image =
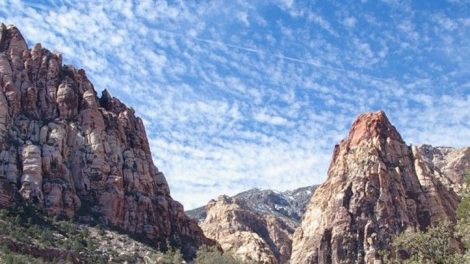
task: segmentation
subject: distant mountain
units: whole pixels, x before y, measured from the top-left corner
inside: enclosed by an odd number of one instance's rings
[[[299,223],[303,214],[305,211],[306,206],[318,185],[309,186],[282,192],[271,190],[265,190],[256,188],[248,190],[233,196],[232,198],[244,203],[246,207],[256,212],[264,214],[269,214],[274,216],[285,217],[297,223]],[[190,218],[197,219],[200,223],[207,217],[206,206],[202,206],[185,212]]]
[[[224,251],[232,252],[239,258],[248,262],[271,264],[288,262],[292,251],[292,235],[299,224],[307,204],[315,190],[317,186],[309,186],[289,191],[281,192],[269,190],[252,189],[238,194],[232,197],[221,196],[216,200],[211,200],[207,206],[185,212],[190,217],[198,220],[206,236],[217,241]]]

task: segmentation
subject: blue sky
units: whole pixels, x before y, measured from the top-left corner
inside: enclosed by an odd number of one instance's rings
[[[222,194],[233,194],[254,187],[282,190],[319,183],[325,179],[334,144],[345,137],[354,118],[362,112],[384,109],[408,143],[458,147],[470,145],[470,0],[430,1],[351,1],[347,5],[342,1],[298,1],[294,0],[260,1],[237,0],[229,1],[31,1],[6,0],[0,3],[0,21],[18,26],[30,45],[39,42],[49,49],[63,53],[64,62],[85,69],[98,92],[106,88],[115,96],[134,108],[145,123],[156,165],[164,172],[169,182],[173,197],[189,208],[204,204],[210,199]]]

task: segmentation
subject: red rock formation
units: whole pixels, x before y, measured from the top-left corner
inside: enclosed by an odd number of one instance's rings
[[[135,116],[134,111],[106,92],[99,98],[83,70],[77,70],[72,66],[62,65],[61,55],[52,53],[37,44],[30,50],[18,29],[0,24],[0,206],[5,207],[20,199],[32,202],[52,215],[65,218],[96,219],[120,230],[165,244],[167,240],[190,255],[201,243],[209,243],[196,223],[185,216],[182,205],[171,198],[169,188],[164,176],[153,164],[149,146],[142,120]]]
[[[425,160],[417,147],[411,148],[405,144],[398,132],[390,123],[384,112],[362,114],[354,123],[348,137],[336,146],[327,179],[315,192],[305,214],[301,225],[294,234],[291,263],[379,263],[380,259],[379,251],[388,247],[394,234],[410,229],[424,229],[430,225],[446,219],[451,221],[455,220],[455,210],[459,200],[451,185],[443,183],[443,179],[451,179],[444,173],[431,174],[435,169],[433,163]],[[452,179],[462,179],[456,176]],[[462,176],[465,170],[461,170]]]
[[[389,139],[403,142],[402,138],[397,131],[394,126],[391,125],[388,119],[383,111],[380,111],[376,113],[365,113],[360,116],[356,120],[353,124],[346,141],[349,147],[359,144],[363,140],[369,140],[373,138],[391,138]]]

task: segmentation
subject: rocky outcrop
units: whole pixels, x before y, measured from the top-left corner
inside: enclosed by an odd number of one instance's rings
[[[0,24],[0,207],[8,207],[12,202],[23,200],[33,203],[53,216],[89,221],[97,221],[150,241],[155,245],[165,247],[167,241],[191,255],[199,245],[210,242],[204,236],[196,222],[185,216],[182,205],[171,198],[169,188],[164,176],[153,164],[149,146],[142,120],[135,116],[135,112],[105,91],[99,99],[84,71],[62,64],[61,55],[52,53],[38,44],[30,50],[18,29]]]
[[[445,220],[455,221],[455,211],[459,198],[454,191],[462,182],[464,168],[468,168],[468,149],[454,150],[424,146],[407,146],[395,128],[390,123],[384,112],[362,114],[354,123],[347,139],[343,140],[335,148],[327,179],[315,192],[303,218],[301,226],[294,233],[291,263],[380,263],[379,251],[388,248],[393,235],[408,229],[425,229],[430,225]]]
[[[417,164],[416,171],[418,175],[427,174],[439,179],[445,186],[454,190],[458,193],[460,193],[464,177],[465,171],[470,168],[470,147],[468,147],[457,149],[449,147],[434,147],[430,145],[422,145],[420,146],[412,146],[412,151]]]
[[[207,216],[201,224],[201,226],[206,236],[217,241],[221,246],[223,250],[231,253],[241,260],[251,263],[264,263],[268,264],[277,263],[286,263],[290,257],[292,238],[296,223],[285,217],[278,217],[268,214],[264,214],[255,211],[248,207],[243,200],[226,196],[221,196],[217,200],[213,200],[206,206]]]

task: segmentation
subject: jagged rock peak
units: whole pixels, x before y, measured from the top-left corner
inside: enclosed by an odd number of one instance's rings
[[[396,146],[406,145],[396,128],[392,125],[384,111],[381,110],[376,112],[367,112],[359,115],[353,123],[347,137],[334,147],[332,161],[329,170],[333,168],[339,155],[343,155],[355,146],[363,144],[369,145],[373,145],[381,151],[385,148]],[[395,152],[400,150],[395,149],[391,151]]]
[[[5,24],[1,23],[0,24],[0,52],[4,52],[8,50],[9,51],[15,54],[19,54],[28,49],[27,44],[24,38],[19,30],[13,25],[6,26]]]
[[[403,142],[402,138],[395,128],[390,122],[384,111],[383,110],[375,112],[369,112],[361,114],[354,122],[348,136],[346,140],[350,145],[357,145],[360,141],[370,139],[376,137],[376,138],[385,139],[389,138]]]
[[[348,137],[336,146],[327,179],[315,192],[304,215],[301,225],[294,234],[291,263],[381,263],[380,251],[388,249],[393,235],[411,229],[424,229],[443,220],[455,221],[455,212],[459,199],[448,183],[450,175],[435,170],[435,166],[423,157],[420,148],[407,146],[383,112],[363,114],[354,122]],[[459,159],[463,159],[466,155],[454,155]],[[463,167],[462,162],[456,162],[459,167]]]
[[[62,56],[52,53],[38,44],[29,50],[22,35],[16,27],[0,24],[0,207],[6,207],[25,200],[31,202],[52,216],[74,219],[86,222],[99,221],[109,226],[149,240],[155,245],[166,247],[167,242],[182,249],[186,256],[193,254],[199,245],[212,242],[205,238],[196,222],[185,216],[183,206],[172,198],[165,177],[153,163],[145,128],[141,119],[135,115],[135,111],[113,97],[105,90],[99,99],[84,70],[68,65],[62,65]]]

